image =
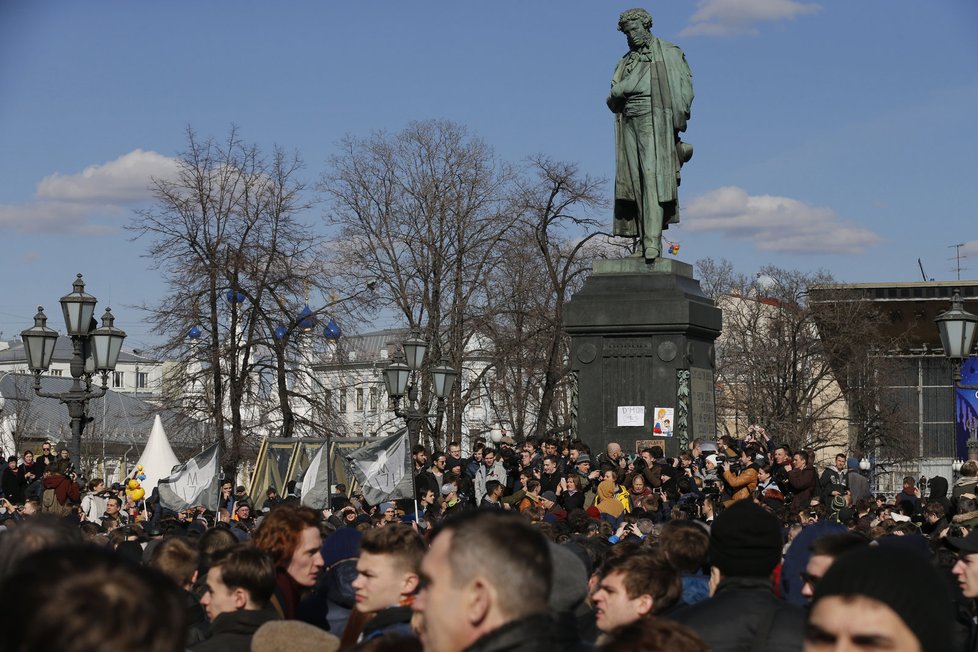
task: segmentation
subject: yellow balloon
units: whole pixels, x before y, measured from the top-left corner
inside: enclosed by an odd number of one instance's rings
[[[129,479],[128,484],[129,489],[135,490],[136,489],[140,487],[140,484],[138,480],[134,479]]]
[[[131,494],[131,498],[137,501],[142,500],[145,495],[145,490],[141,488],[136,488],[138,489],[133,490]]]

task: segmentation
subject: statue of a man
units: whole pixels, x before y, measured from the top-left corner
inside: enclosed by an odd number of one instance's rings
[[[680,47],[651,35],[652,17],[643,9],[632,9],[621,13],[618,29],[626,35],[630,51],[619,62],[614,72],[607,104],[616,115],[616,172],[613,235],[636,238],[637,245],[633,256],[642,256],[650,263],[661,255],[661,231],[679,220],[678,193],[681,166],[692,157],[692,147],[680,140],[679,134],[685,131],[693,97],[690,68]]]

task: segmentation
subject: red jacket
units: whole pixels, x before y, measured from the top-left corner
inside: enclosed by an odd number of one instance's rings
[[[60,473],[54,473],[43,478],[42,485],[43,489],[54,489],[56,498],[61,505],[67,504],[69,501],[74,504],[80,503],[80,491],[79,486]]]

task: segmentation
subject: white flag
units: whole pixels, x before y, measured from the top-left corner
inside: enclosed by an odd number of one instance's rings
[[[162,506],[173,511],[180,511],[194,507],[201,506],[214,511],[218,510],[220,489],[219,466],[219,445],[215,444],[178,467],[166,478],[159,481],[157,485]]]
[[[316,453],[302,477],[302,485],[301,504],[316,509],[328,508],[331,492],[329,484],[327,444],[323,444]]]
[[[364,446],[344,456],[349,473],[361,484],[366,501],[374,505],[389,500],[414,497],[414,482],[411,464],[410,447],[407,430]]]

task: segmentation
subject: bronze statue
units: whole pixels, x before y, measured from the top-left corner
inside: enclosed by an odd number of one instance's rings
[[[678,191],[681,166],[692,157],[692,146],[680,140],[679,134],[685,131],[693,98],[691,73],[682,50],[675,45],[651,35],[652,17],[643,9],[632,9],[621,13],[618,29],[626,35],[630,51],[619,62],[615,70],[607,103],[616,116],[616,173],[613,234],[618,236],[631,237],[638,241],[633,256],[642,256],[650,263],[661,255],[661,231],[679,220]]]

